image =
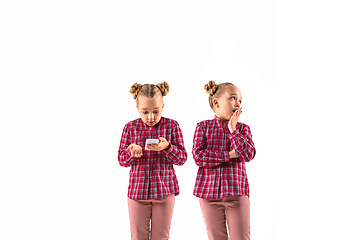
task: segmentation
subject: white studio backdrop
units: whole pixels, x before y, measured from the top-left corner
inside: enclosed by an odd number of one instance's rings
[[[157,83],[168,81],[171,92],[164,98],[165,106],[163,116],[177,120],[182,130],[188,159],[184,166],[174,167],[179,180],[180,194],[176,199],[170,239],[208,239],[197,198],[192,195],[197,169],[191,155],[192,139],[197,122],[213,117],[204,88],[209,79],[219,83],[229,81],[238,86],[243,95],[243,113],[240,120],[250,126],[257,151],[255,159],[247,165],[250,188],[251,220],[251,240],[322,239],[360,239],[360,234],[356,229],[360,212],[356,191],[359,180],[356,165],[359,159],[356,137],[359,133],[357,109],[359,101],[353,81],[359,80],[359,46],[359,34],[351,30],[356,19],[354,10],[349,3],[339,6],[331,3],[322,11],[325,2],[317,1],[301,5],[278,1],[225,1],[184,1],[180,2],[160,1],[57,1],[3,1],[0,5],[1,120],[0,213],[0,239],[131,239],[126,201],[129,168],[122,168],[116,160],[123,125],[139,116],[129,89],[133,83]]]

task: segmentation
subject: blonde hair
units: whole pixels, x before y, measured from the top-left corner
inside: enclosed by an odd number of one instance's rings
[[[213,100],[214,98],[218,98],[223,94],[226,87],[229,86],[236,86],[233,84],[228,82],[224,83],[217,84],[213,81],[212,80],[208,82],[204,87],[206,91],[209,95],[209,99],[208,97],[210,107],[214,110]]]
[[[138,97],[141,96],[151,98],[159,96],[164,97],[162,96],[166,96],[169,91],[170,88],[167,82],[165,81],[162,83],[160,83],[156,85],[152,84],[145,84],[143,85],[136,83],[133,84],[130,89],[130,93],[132,94],[134,99],[136,99],[136,104],[138,104]]]

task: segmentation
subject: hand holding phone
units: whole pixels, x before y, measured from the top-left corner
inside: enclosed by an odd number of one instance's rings
[[[151,144],[158,144],[159,143],[159,139],[146,139],[145,148],[145,150],[152,150],[146,147],[148,146],[146,145]]]
[[[170,148],[170,144],[165,138],[161,137],[158,138],[160,139],[154,139],[157,140],[157,143],[155,143],[147,145],[146,146],[147,149],[155,151],[159,151],[166,150]]]

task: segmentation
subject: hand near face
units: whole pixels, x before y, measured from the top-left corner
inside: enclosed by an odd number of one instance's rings
[[[157,144],[149,144],[148,143],[147,148],[154,151],[160,151],[168,148],[170,144],[169,144],[165,138],[160,137],[160,142]]]
[[[242,108],[241,108],[237,110],[233,113],[233,114],[229,121],[228,126],[229,129],[231,133],[236,130],[236,125],[242,112]]]
[[[130,148],[131,152],[131,157],[135,157],[140,158],[143,154],[142,152],[142,148],[138,145],[134,144],[130,144],[127,149],[128,151]]]

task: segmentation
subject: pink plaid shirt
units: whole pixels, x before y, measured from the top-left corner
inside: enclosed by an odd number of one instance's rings
[[[218,199],[231,196],[242,195],[249,195],[249,189],[245,163],[251,161],[254,157],[256,152],[249,126],[243,123],[238,122],[236,126],[236,130],[231,134],[228,128],[228,120],[223,127],[219,118],[216,116],[211,120],[206,120],[198,123],[194,135],[192,152],[194,160],[199,167],[197,177],[193,194],[199,198],[208,199]],[[229,152],[234,148],[238,158],[229,159]]]
[[[126,124],[123,130],[118,153],[118,160],[120,165],[124,167],[131,167],[130,172],[128,192],[128,198],[135,200],[142,200],[155,199],[175,193],[175,195],[179,195],[179,188],[178,183],[173,166],[173,164],[179,165],[183,165],[187,158],[187,153],[184,147],[182,133],[178,123],[174,120],[162,116],[160,120],[150,131],[146,124],[139,118]],[[165,138],[170,144],[170,149],[159,151],[145,150],[145,143],[146,139],[157,139],[161,137]],[[126,148],[133,143],[142,147],[143,155],[141,158],[131,157],[131,151]]]

